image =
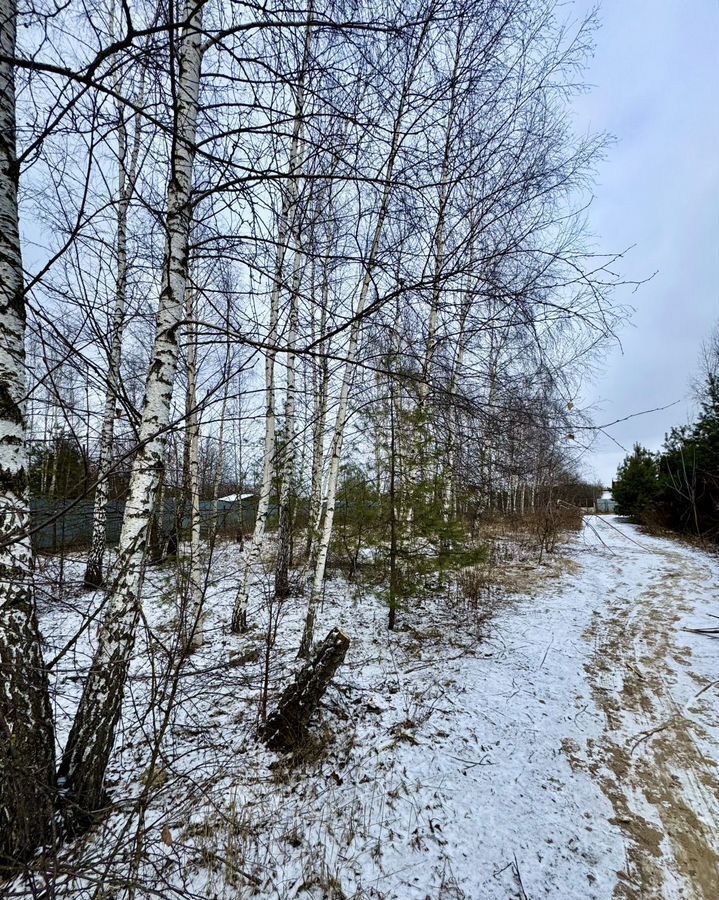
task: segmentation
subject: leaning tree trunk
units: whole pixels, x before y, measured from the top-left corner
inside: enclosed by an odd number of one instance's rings
[[[117,227],[117,269],[115,291],[115,304],[105,402],[101,435],[99,464],[93,511],[93,529],[91,546],[86,565],[84,580],[85,587],[98,588],[104,584],[103,563],[106,545],[106,525],[109,478],[112,466],[112,449],[121,359],[122,335],[125,315],[128,265],[127,256],[127,222],[130,199],[135,186],[141,127],[140,113],[136,113],[134,137],[129,168],[126,163],[127,135],[123,109],[118,108],[118,155],[119,161]],[[144,92],[141,88],[138,99],[141,107]]]
[[[307,736],[309,722],[338,667],[342,664],[350,642],[348,637],[338,628],[333,628],[318,646],[311,661],[303,665],[283,692],[276,708],[268,717],[260,735],[271,749],[287,751],[297,749]]]
[[[369,289],[374,258],[386,212],[383,205],[373,244],[373,249],[363,283],[351,331],[339,401],[330,452],[330,465],[327,479],[326,502],[321,533],[318,541],[310,594],[298,656],[305,657],[309,655],[313,640],[316,609],[321,594],[333,525],[337,489],[344,434],[349,412],[349,391],[353,376],[361,323],[361,319]]]
[[[16,9],[13,0],[0,0],[0,209],[0,869],[14,867],[51,839],[54,792],[54,736],[47,675],[43,662],[32,581],[32,552],[30,543],[25,406],[26,387],[25,338],[25,304],[17,203],[18,173],[16,159],[14,70],[6,60],[15,56]]]
[[[142,572],[152,508],[164,459],[165,433],[169,420],[173,385],[179,352],[177,334],[184,304],[188,273],[188,244],[190,224],[190,205],[201,65],[201,22],[203,3],[195,3],[191,9],[181,40],[179,60],[176,138],[173,144],[167,215],[167,239],[153,355],[147,379],[139,448],[134,462],[120,540],[118,574],[110,594],[95,653],[60,768],[69,805],[67,810],[70,829],[81,829],[89,823],[92,813],[103,804],[103,782],[121,709],[125,685],[139,617]]]
[[[327,481],[326,502],[321,533],[318,541],[313,576],[304,628],[299,650],[299,656],[308,656],[313,640],[316,607],[321,594],[333,525],[337,488],[345,429],[349,412],[349,391],[353,376],[361,323],[361,319],[372,278],[372,271],[387,207],[383,204],[375,233],[375,238],[350,334],[350,338],[330,452],[330,463]]]

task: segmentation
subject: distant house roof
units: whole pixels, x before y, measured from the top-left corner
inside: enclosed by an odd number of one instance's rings
[[[239,494],[235,493],[219,498],[218,497],[218,502],[230,503],[234,503],[240,500],[249,499],[255,496],[251,493],[247,493]]]

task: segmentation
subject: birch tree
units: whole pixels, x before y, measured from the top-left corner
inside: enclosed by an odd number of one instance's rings
[[[292,504],[295,474],[296,442],[295,410],[296,404],[296,352],[295,343],[298,337],[300,292],[305,254],[299,208],[300,191],[299,170],[293,177],[290,185],[293,207],[291,232],[295,247],[288,319],[288,348],[286,364],[286,395],[284,413],[284,442],[278,515],[277,559],[275,569],[275,595],[280,599],[289,595],[289,570],[292,546]],[[307,163],[303,160],[302,124],[305,117],[305,88],[311,52],[313,28],[309,23],[313,16],[313,4],[310,0],[308,7],[308,24],[305,30],[301,69],[296,93],[295,122],[299,125],[297,170]],[[305,233],[304,240],[308,242],[309,238]]]
[[[134,132],[132,145],[128,157],[126,116],[127,112],[119,101],[117,105],[118,179],[115,306],[111,330],[110,352],[107,384],[101,430],[99,461],[93,511],[93,533],[84,576],[84,585],[89,588],[103,587],[104,582],[103,565],[106,543],[106,529],[109,480],[112,464],[113,438],[119,390],[122,338],[126,309],[128,267],[127,248],[127,227],[129,206],[136,182],[142,123],[140,111],[144,100],[144,68],[135,101]]]
[[[54,731],[33,587],[32,556],[29,533],[28,465],[26,421],[25,299],[18,216],[18,171],[16,149],[15,68],[6,60],[15,56],[16,22],[17,11],[14,0],[1,0],[0,5],[0,605],[0,843],[0,869],[15,866],[52,839],[52,815],[55,786]]]
[[[312,456],[306,551],[307,558],[312,560],[320,530],[322,515],[322,478],[324,458],[325,428],[327,414],[329,387],[329,348],[324,344],[324,352],[319,358],[312,356],[312,391],[313,395],[312,414]],[[321,262],[321,299],[317,332],[315,333],[316,310],[312,309],[312,341],[322,344],[327,330],[327,321],[329,306],[330,282],[330,262],[326,255]]]
[[[431,14],[419,27],[419,33],[412,48],[392,125],[390,145],[381,181],[383,186],[375,223],[350,333],[338,405],[331,444],[323,523],[317,549],[304,627],[298,655],[305,657],[309,654],[313,641],[316,610],[321,594],[333,525],[342,450],[349,409],[349,394],[353,377],[363,315],[373,280],[385,223],[389,209],[393,185],[393,174],[401,146],[410,97],[419,66],[425,41],[430,30]]]
[[[286,395],[284,411],[284,442],[279,501],[278,521],[277,559],[275,569],[275,595],[279,600],[289,595],[289,568],[291,559],[292,539],[292,497],[294,489],[296,449],[297,435],[295,417],[296,395],[296,360],[295,343],[297,339],[299,311],[299,297],[301,276],[302,254],[298,243],[295,251],[289,315],[286,385]]]
[[[247,629],[247,611],[252,573],[260,557],[264,542],[273,478],[276,468],[275,367],[281,292],[283,284],[285,260],[291,239],[295,234],[299,188],[302,165],[302,139],[304,94],[307,63],[311,47],[312,29],[309,23],[311,6],[305,33],[303,60],[296,92],[287,173],[287,185],[284,190],[278,222],[277,245],[270,300],[269,325],[265,358],[265,427],[262,478],[251,545],[245,561],[241,585],[235,600],[230,629],[237,634]],[[292,381],[294,381],[294,362],[292,362]],[[294,382],[290,388],[294,393]],[[290,501],[286,494],[286,504]]]
[[[182,615],[183,643],[187,649],[197,649],[202,645],[203,639],[202,604],[203,585],[201,551],[201,522],[199,472],[199,451],[200,429],[197,401],[197,334],[194,290],[188,288],[186,305],[187,313],[187,371],[186,430],[188,481],[190,497],[190,525],[191,533],[189,587],[187,593],[189,602]]]
[[[164,456],[165,432],[169,419],[173,384],[178,362],[178,329],[182,318],[188,275],[188,246],[191,218],[191,199],[202,55],[202,17],[204,2],[190,2],[186,11],[186,23],[181,32],[177,77],[175,124],[171,155],[171,171],[167,198],[166,243],[153,356],[147,379],[139,447],[133,466],[120,540],[118,574],[109,596],[97,648],[58,773],[71,804],[70,817],[79,828],[86,824],[89,815],[103,804],[103,782],[122,708],[122,700],[140,612],[142,572],[150,519]]]

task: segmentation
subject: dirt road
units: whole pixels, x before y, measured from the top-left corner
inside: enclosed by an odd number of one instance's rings
[[[595,603],[590,624],[583,637],[593,648],[584,666],[595,703],[603,710],[606,721],[601,737],[587,739],[584,748],[570,738],[563,745],[574,766],[591,774],[613,805],[613,823],[621,828],[625,844],[625,866],[619,873],[615,896],[628,898],[681,897],[717,900],[719,893],[719,639],[691,633],[686,628],[719,624],[711,615],[719,615],[719,585],[717,560],[676,542],[646,536],[618,517],[588,518],[585,534],[588,545],[584,579],[599,579],[606,589],[605,603]]]

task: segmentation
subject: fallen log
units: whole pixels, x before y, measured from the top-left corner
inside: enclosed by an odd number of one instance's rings
[[[260,733],[261,738],[272,750],[293,750],[306,738],[309,722],[337,669],[343,661],[349,645],[349,639],[339,628],[333,628],[318,646],[310,661],[299,670],[283,692],[276,708],[268,717]]]

